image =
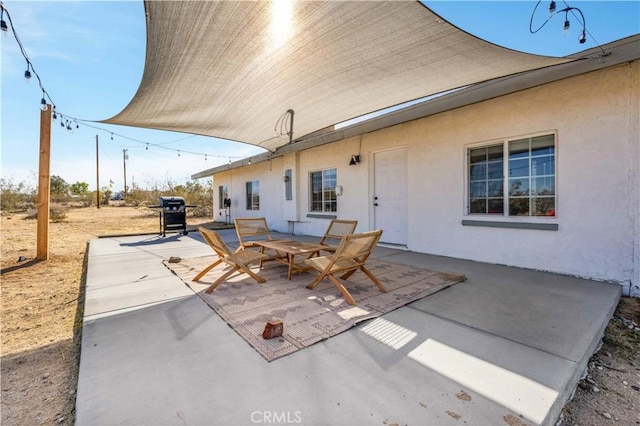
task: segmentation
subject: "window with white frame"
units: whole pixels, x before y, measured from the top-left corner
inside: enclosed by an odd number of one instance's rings
[[[468,149],[468,186],[467,213],[510,216],[539,216],[556,217],[556,207],[555,134],[545,135],[509,140],[500,143]]]
[[[337,181],[337,170],[333,168],[319,171],[313,171],[309,173],[310,191],[310,212],[337,212],[337,198],[335,190]]]
[[[259,181],[255,179],[255,181],[246,182],[246,210],[259,210],[260,206]]]

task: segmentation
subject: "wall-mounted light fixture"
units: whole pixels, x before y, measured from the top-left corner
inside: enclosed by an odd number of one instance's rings
[[[356,165],[360,163],[360,158],[362,143],[362,135],[360,135],[359,139],[358,154],[352,155],[351,158],[349,165]]]

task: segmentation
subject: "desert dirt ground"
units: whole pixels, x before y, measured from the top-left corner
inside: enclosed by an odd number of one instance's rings
[[[0,223],[1,247],[1,410],[0,425],[73,425],[79,360],[86,267],[86,253],[89,240],[105,235],[155,233],[159,230],[158,213],[148,208],[103,206],[71,209],[63,221],[49,224],[49,261],[36,261],[37,221],[25,219],[26,213],[2,214]],[[610,424],[632,425],[640,423],[640,331],[633,328],[640,324],[640,299],[623,298],[607,329],[601,350],[592,357],[586,377],[579,383],[574,399],[563,409],[564,424],[584,426]],[[189,227],[209,222],[210,218],[187,218]]]
[[[74,422],[75,399],[80,351],[85,270],[86,265],[85,256],[89,240],[105,235],[159,233],[158,211],[147,208],[101,206],[101,208],[76,208],[68,210],[66,219],[49,225],[49,261],[36,261],[37,221],[25,219],[26,214],[3,214],[1,218],[1,322],[1,425],[59,424],[71,426]],[[189,218],[187,220],[189,227],[210,221],[210,218]]]

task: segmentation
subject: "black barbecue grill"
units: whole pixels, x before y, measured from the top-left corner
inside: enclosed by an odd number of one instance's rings
[[[167,231],[180,231],[186,236],[188,232],[186,229],[186,208],[197,207],[190,205],[186,205],[183,197],[175,197],[161,196],[159,199],[159,205],[148,207],[160,209],[159,210],[160,233],[165,237]]]

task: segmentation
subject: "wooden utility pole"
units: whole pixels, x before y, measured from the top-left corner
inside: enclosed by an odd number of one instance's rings
[[[46,104],[46,109],[41,110],[40,137],[39,166],[38,200],[37,215],[37,259],[42,260],[49,260],[49,230],[50,208],[50,156],[51,134],[51,105]]]
[[[97,207],[99,210],[100,206],[100,196],[99,175],[99,156],[98,135],[96,135],[96,189],[96,201]]]
[[[123,149],[123,158],[124,178],[124,185],[123,196],[123,200],[126,200],[127,190],[126,170],[126,161],[128,160],[128,156],[127,153],[128,149]]]

